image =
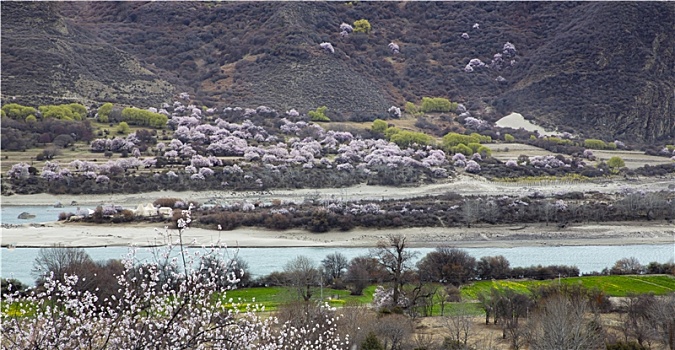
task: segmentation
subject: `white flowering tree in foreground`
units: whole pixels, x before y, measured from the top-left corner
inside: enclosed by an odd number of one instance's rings
[[[190,222],[190,210],[185,210],[183,219],[178,220],[179,233],[172,235],[167,231],[161,234],[167,245],[156,251],[156,262],[138,264],[133,248],[123,261],[123,273],[116,276],[117,292],[101,301],[96,292],[77,287],[87,281],[75,274],[62,276],[46,275],[39,286],[26,293],[12,293],[3,296],[2,321],[2,348],[13,349],[326,349],[348,349],[348,341],[338,335],[332,310],[322,313],[326,319],[323,326],[280,323],[276,317],[262,317],[257,314],[258,308],[254,305],[238,304],[226,299],[226,290],[236,282],[236,274],[232,268],[214,268],[213,259],[222,259],[227,266],[233,262],[225,246],[217,245],[197,251],[189,252],[185,249],[182,234]]]

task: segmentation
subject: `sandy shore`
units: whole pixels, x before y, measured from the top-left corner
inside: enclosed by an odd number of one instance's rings
[[[229,246],[250,247],[372,247],[391,234],[401,234],[406,236],[411,247],[435,247],[441,245],[450,245],[460,247],[568,246],[591,245],[675,244],[675,226],[666,224],[624,223],[607,223],[609,224],[574,226],[560,229],[555,226],[534,225],[520,226],[483,226],[468,228],[439,228],[367,229],[357,228],[348,232],[334,231],[318,234],[302,230],[273,231],[260,228],[243,228],[231,231],[223,231],[189,228],[183,235],[184,243],[196,246],[224,243]],[[126,246],[130,245],[147,246],[164,244],[168,232],[172,240],[177,240],[177,231],[150,224],[106,224],[102,225],[65,223],[53,223],[41,225],[23,225],[19,227],[2,229],[1,246],[30,247],[44,247],[56,245],[83,247],[114,246]]]
[[[528,120],[525,119],[521,114],[517,113],[512,113],[498,120],[495,124],[498,127],[518,129],[522,128],[522,129],[533,132],[536,131],[541,135],[551,136],[555,136],[562,135],[558,132],[554,131],[547,131],[542,127],[534,124]]]
[[[232,231],[218,231],[192,228],[185,233],[183,241],[199,246],[212,244],[220,240],[228,244],[247,247],[316,246],[340,246],[349,247],[372,246],[392,232],[405,235],[412,246],[433,247],[444,244],[462,247],[496,247],[562,245],[599,245],[662,244],[675,242],[675,226],[650,222],[626,223],[622,222],[568,227],[562,230],[553,225],[482,226],[466,228],[355,229],[348,232],[334,232],[315,234],[302,230],[272,231],[261,228],[243,228]],[[209,191],[189,192],[161,191],[141,194],[71,195],[55,195],[45,194],[2,196],[0,205],[52,205],[58,201],[67,206],[74,201],[80,206],[92,208],[100,204],[114,204],[129,208],[151,202],[158,198],[171,197],[217,204],[237,201],[270,202],[275,199],[299,203],[308,198],[350,201],[365,200],[398,199],[438,195],[451,192],[463,195],[508,195],[523,196],[535,191],[548,195],[560,192],[591,192],[615,193],[627,188],[646,191],[668,190],[673,184],[672,179],[658,178],[647,178],[636,181],[616,179],[599,182],[547,182],[539,184],[505,183],[494,183],[479,177],[461,175],[451,181],[414,187],[393,188],[389,187],[360,185],[344,188],[277,190],[254,192]],[[51,246],[55,244],[86,247],[102,246],[155,245],[162,243],[165,227],[146,224],[122,225],[93,225],[59,222],[40,225],[27,225],[2,229],[1,246],[34,247]],[[168,230],[175,235],[176,231]]]

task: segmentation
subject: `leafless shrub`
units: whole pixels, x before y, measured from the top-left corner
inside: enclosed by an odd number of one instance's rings
[[[540,301],[537,309],[532,316],[529,323],[526,337],[532,350],[540,350],[560,349],[579,350],[600,349],[604,348],[603,333],[597,316],[589,314],[591,310],[587,301],[560,294],[556,294]]]

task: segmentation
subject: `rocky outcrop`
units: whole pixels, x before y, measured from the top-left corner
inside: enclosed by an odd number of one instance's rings
[[[36,217],[36,215],[28,213],[29,212],[23,212],[19,214],[17,218],[20,219],[26,220],[27,219],[31,219]]]

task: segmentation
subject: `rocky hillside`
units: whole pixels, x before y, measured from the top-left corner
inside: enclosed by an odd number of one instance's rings
[[[31,104],[63,100],[78,100],[88,103],[112,102],[145,106],[167,101],[178,92],[187,91],[203,105],[255,107],[262,104],[281,110],[295,108],[303,112],[326,104],[330,118],[360,120],[385,116],[390,105],[403,107],[406,101],[417,102],[424,96],[437,96],[464,103],[473,115],[493,120],[514,110],[543,124],[608,139],[669,140],[675,136],[675,3],[663,2],[540,2],[217,2],[2,2],[2,98],[14,97],[17,102]],[[373,29],[368,33],[340,34],[340,23],[354,24],[358,19],[367,19]],[[329,41],[335,50],[332,54],[318,45]],[[387,46],[392,42],[400,47],[397,54]],[[505,50],[507,41],[515,47]]]

